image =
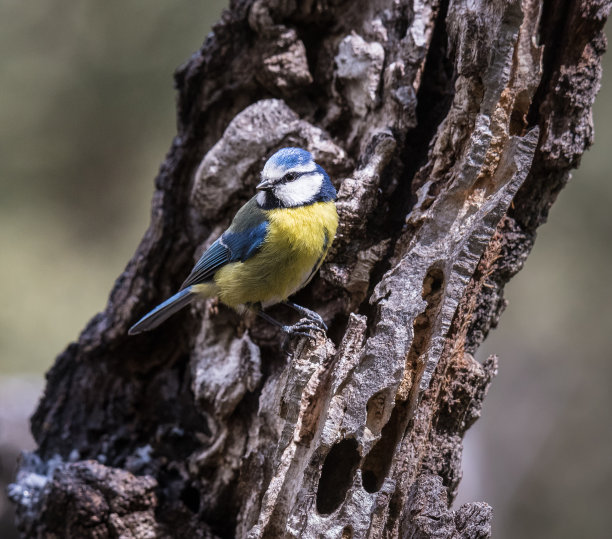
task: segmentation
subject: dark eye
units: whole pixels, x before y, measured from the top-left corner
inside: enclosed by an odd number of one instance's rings
[[[293,172],[288,172],[282,177],[281,182],[281,183],[285,183],[289,182],[293,180],[297,177],[297,173]]]

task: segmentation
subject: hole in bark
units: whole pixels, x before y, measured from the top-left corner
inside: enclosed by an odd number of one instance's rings
[[[317,511],[321,514],[329,514],[336,510],[342,503],[350,486],[360,458],[358,450],[358,442],[351,438],[342,440],[334,445],[329,452],[324,461],[318,486],[316,503]]]
[[[192,486],[187,485],[181,492],[180,497],[181,501],[185,504],[188,509],[194,513],[198,513],[200,508],[200,493],[198,489]]]
[[[416,317],[413,323],[414,333],[413,339],[410,350],[408,354],[407,365],[413,365],[413,370],[417,367],[419,358],[424,354],[428,347],[433,326],[434,319],[437,314],[442,294],[442,288],[444,284],[444,273],[440,266],[440,262],[435,262],[428,270],[423,282],[422,297],[427,303],[425,310]]]
[[[395,450],[397,444],[406,427],[407,412],[408,407],[402,403],[398,403],[394,408],[389,420],[382,430],[381,437],[368,454],[362,466],[362,480],[364,489],[368,492],[373,493],[379,491],[389,470]]]
[[[379,435],[384,425],[385,417],[385,407],[387,400],[386,390],[382,390],[373,395],[368,401],[366,408],[367,415],[366,424],[367,428],[375,435]]]
[[[573,18],[568,15],[573,4],[559,0],[544,0],[539,24],[537,45],[545,45],[542,60],[542,77],[531,103],[527,118],[529,127],[540,124],[540,106],[555,93],[552,89],[551,84],[559,72],[560,59],[564,53],[568,42],[567,37],[572,30],[568,28],[568,22]]]
[[[527,115],[529,110],[530,102],[528,91],[521,91],[515,98],[513,109],[510,116],[509,129],[509,133],[511,136],[518,135],[524,135],[527,125]]]
[[[523,133],[526,122],[524,113],[523,113],[515,108],[511,114],[510,120],[509,133],[511,136],[520,135]]]
[[[353,531],[351,527],[350,526],[346,526],[343,530],[342,532],[341,539],[352,539],[353,535]]]
[[[341,314],[336,315],[329,325],[329,329],[327,333],[328,336],[336,346],[338,348],[341,343],[348,324],[348,316],[343,313],[339,313]]]
[[[444,275],[443,270],[437,267],[431,266],[428,271],[423,282],[422,298],[426,300],[430,303],[430,297],[440,291],[444,280]]]

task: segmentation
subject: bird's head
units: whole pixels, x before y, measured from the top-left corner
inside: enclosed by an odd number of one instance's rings
[[[271,156],[266,163],[261,174],[261,181],[256,187],[259,192],[257,196],[257,204],[264,209],[295,207],[321,202],[335,200],[336,196],[336,191],[324,169],[314,161],[313,157],[308,151],[298,148],[283,148]]]

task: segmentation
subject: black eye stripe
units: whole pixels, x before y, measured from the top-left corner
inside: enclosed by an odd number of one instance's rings
[[[296,172],[292,171],[287,173],[278,181],[278,184],[284,184],[294,180],[304,175],[311,174],[316,171],[312,171]]]

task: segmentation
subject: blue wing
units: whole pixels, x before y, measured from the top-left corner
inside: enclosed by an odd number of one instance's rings
[[[207,249],[181,287],[183,289],[195,284],[203,283],[212,279],[216,271],[225,264],[238,261],[243,262],[251,257],[258,251],[266,236],[269,221],[265,220],[251,226],[245,227],[238,230],[233,225]]]

